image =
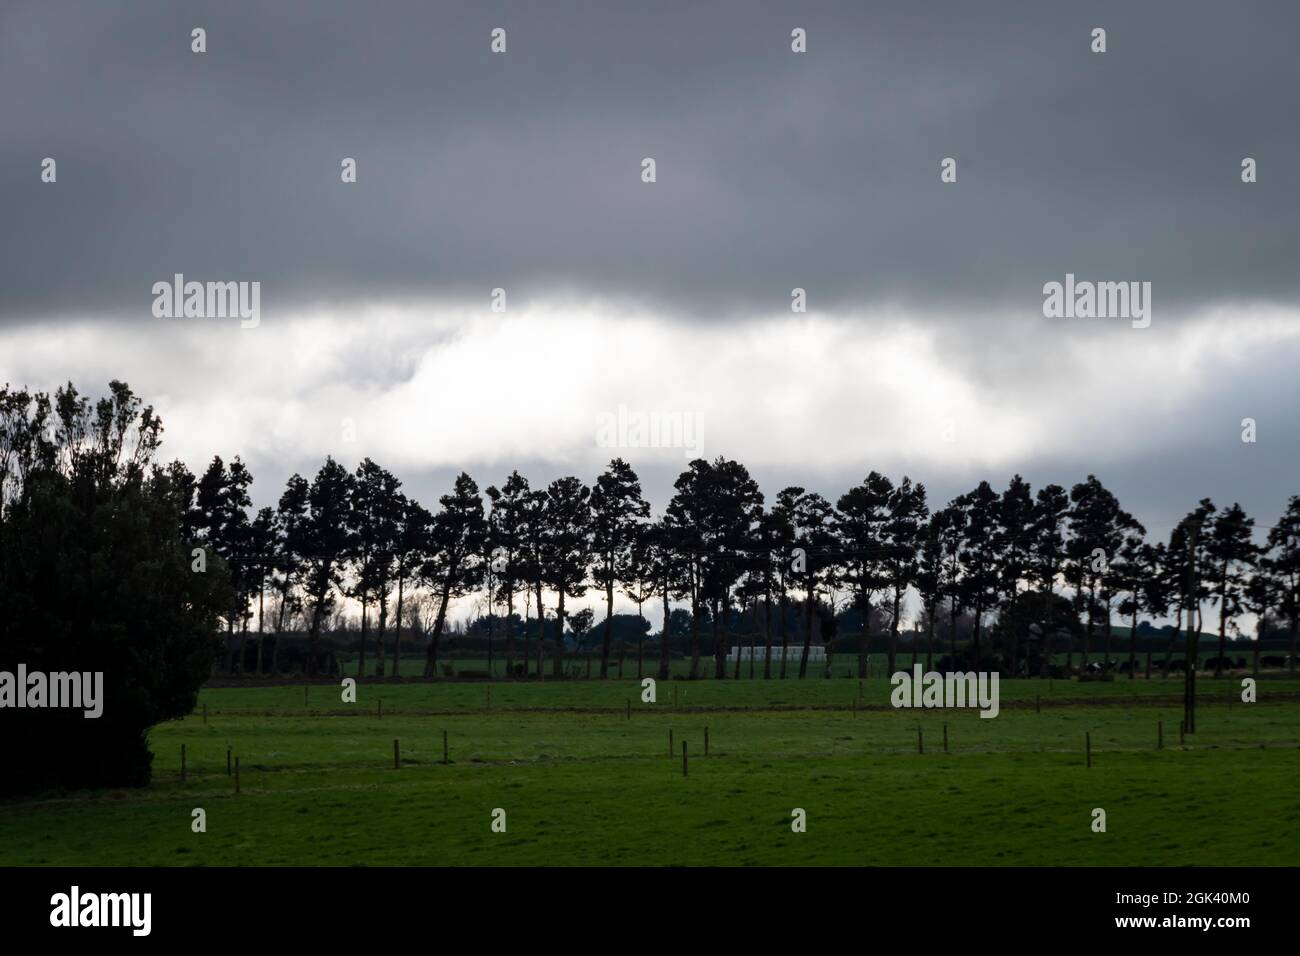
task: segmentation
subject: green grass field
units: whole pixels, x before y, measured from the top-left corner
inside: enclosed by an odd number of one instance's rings
[[[0,804],[0,865],[543,865],[588,864],[697,865],[1297,865],[1300,855],[1300,681],[1261,680],[1259,704],[1240,704],[1237,681],[1201,678],[1197,733],[1179,747],[1180,679],[1112,682],[1004,681],[1000,717],[981,720],[974,711],[890,709],[886,680],[860,682],[853,680],[662,682],[656,704],[642,703],[636,681],[361,683],[356,704],[342,704],[337,685],[289,686],[204,689],[195,715],[153,729],[154,781],[147,789],[52,795]],[[226,772],[227,747],[240,758],[240,794]],[[207,833],[191,833],[191,810],[207,812]],[[792,809],[807,811],[807,832],[791,832]],[[1092,833],[1092,809],[1107,812],[1107,833]],[[506,833],[490,830],[493,809],[506,810]],[[1084,734],[1092,735],[1092,768],[1085,766]],[[188,779],[179,779],[181,744],[187,751]],[[681,742],[689,746],[689,776],[682,775]],[[401,769],[393,768],[393,739],[400,740]],[[1164,749],[1156,750],[1157,721],[1164,721]],[[442,764],[442,732],[448,735],[449,763]]]

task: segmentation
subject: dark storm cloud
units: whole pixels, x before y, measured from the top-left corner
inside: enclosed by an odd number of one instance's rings
[[[0,317],[18,319],[65,313],[147,315],[152,282],[169,277],[262,280],[264,310],[327,298],[470,295],[506,285],[516,302],[557,289],[624,297],[696,318],[786,307],[791,286],[808,287],[814,308],[892,302],[957,315],[966,307],[1037,310],[1044,282],[1064,276],[1151,280],[1158,308],[1256,298],[1295,301],[1299,184],[1296,179],[1300,9],[1289,3],[942,4],[934,3],[221,3],[8,2],[0,13]],[[1243,155],[1259,160],[1260,183],[1245,187],[1238,177]],[[1096,56],[1087,48],[1091,27],[1107,28],[1109,52]],[[342,157],[358,159],[359,184],[338,182]],[[489,30],[507,28],[509,53],[489,53]],[[38,181],[42,157],[58,159],[58,184]],[[958,184],[939,183],[939,161],[957,158]],[[809,53],[790,53],[791,28],[807,28]],[[189,30],[207,28],[208,53],[190,53]],[[660,181],[642,185],[639,162],[654,156]]]

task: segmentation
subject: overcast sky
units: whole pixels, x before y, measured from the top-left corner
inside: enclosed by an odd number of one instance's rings
[[[292,471],[313,472],[328,452],[350,466],[370,454],[430,505],[462,467],[487,485],[517,466],[538,485],[571,471],[590,481],[614,453],[631,461],[658,506],[689,457],[725,455],[746,462],[769,496],[795,482],[835,497],[871,469],[925,481],[938,504],[986,477],[1000,489],[1017,470],[1036,486],[1098,475],[1159,538],[1201,497],[1240,502],[1266,526],[1299,489],[1300,239],[1299,9],[1294,3],[430,3],[121,3],[6,0],[0,21],[0,381],[49,389],[68,379],[97,394],[111,377],[126,379],[164,418],[167,452],[199,470],[214,453],[250,462],[258,504],[274,501]],[[261,282],[259,327],[219,318],[155,319],[151,286],[181,272],[189,280]],[[1152,322],[1043,317],[1043,286],[1070,273],[1082,280],[1151,282]],[[619,409],[689,415],[699,442],[675,450],[602,447],[597,421]],[[807,314],[790,312],[792,288],[807,289]],[[1242,158],[1258,160],[1258,183],[1241,182]],[[342,158],[356,158],[358,182],[341,183]],[[192,28],[207,29],[207,53],[191,52]],[[1106,53],[1090,52],[1092,28],[1106,28]],[[957,182],[940,182],[943,158],[957,160]],[[791,52],[792,29],[807,30],[807,53]],[[506,53],[489,50],[494,27],[506,29]],[[43,158],[57,160],[57,182],[41,182]],[[1245,417],[1257,420],[1258,441],[1240,441]],[[657,182],[641,182],[643,158],[655,158]],[[489,308],[496,287],[506,289],[506,312]]]

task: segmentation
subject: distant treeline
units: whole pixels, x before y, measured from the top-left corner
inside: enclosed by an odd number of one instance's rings
[[[1254,542],[1254,522],[1237,503],[1221,508],[1204,498],[1173,529],[1167,541],[1148,541],[1145,529],[1092,474],[1069,489],[1051,483],[1035,491],[1017,474],[1000,493],[985,481],[932,512],[924,484],[873,473],[832,501],[798,486],[783,488],[769,502],[741,463],[723,458],[690,461],[662,515],[652,517],[633,467],[617,458],[590,485],[570,475],[535,490],[519,472],[484,490],[465,472],[432,511],[402,493],[399,479],[367,457],[353,473],[329,457],[312,480],[292,475],[276,507],[250,512],[248,488],[253,478],[241,461],[215,458],[197,479],[178,463],[168,469],[175,486],[188,492],[184,533],[229,567],[234,602],[224,618],[230,638],[266,631],[266,601],[273,602],[272,630],[282,631],[286,616],[300,615],[312,646],[344,596],[360,604],[362,666],[372,639],[379,675],[407,632],[416,633],[427,650],[425,674],[434,676],[452,601],[477,595],[510,663],[539,618],[556,622],[545,634],[555,675],[563,673],[563,633],[600,635],[600,675],[606,675],[613,635],[570,602],[596,590],[610,619],[617,591],[673,634],[673,602],[682,603],[695,675],[707,630],[719,678],[730,636],[760,634],[764,642],[835,645],[844,617],[829,605],[833,595],[847,598],[847,608],[887,637],[891,668],[906,595],[915,593],[927,642],[947,642],[950,655],[1015,674],[1045,674],[1055,646],[1086,663],[1095,648],[1109,658],[1115,617],[1136,631],[1140,614],[1174,619],[1173,632],[1200,633],[1206,606],[1216,611],[1221,653],[1245,613],[1290,635],[1293,656],[1300,595],[1300,498],[1294,497],[1260,544]],[[661,672],[667,673],[668,644],[660,642]]]
[[[553,645],[560,633],[601,635],[601,674],[606,674],[612,635],[570,603],[595,589],[611,618],[616,590],[635,603],[641,616],[656,602],[660,631],[673,617],[672,601],[688,605],[675,629],[687,631],[693,667],[698,669],[703,630],[718,661],[726,654],[725,634],[761,634],[764,641],[834,642],[846,620],[826,605],[832,593],[845,597],[854,632],[867,617],[895,651],[906,594],[919,600],[921,630],[977,662],[996,654],[1004,670],[1021,674],[1030,660],[1042,671],[1057,639],[1087,659],[1098,642],[1108,656],[1114,617],[1136,629],[1140,614],[1174,618],[1176,629],[1200,632],[1204,607],[1215,610],[1223,642],[1246,612],[1295,638],[1300,597],[1300,500],[1295,497],[1257,545],[1253,520],[1236,503],[1221,508],[1203,498],[1162,541],[1148,541],[1144,528],[1093,475],[1069,488],[1050,484],[1035,491],[1017,474],[1001,492],[985,482],[931,511],[923,483],[872,473],[832,501],[798,486],[783,488],[769,501],[741,463],[723,458],[689,462],[663,514],[652,518],[633,467],[617,458],[592,483],[566,476],[535,490],[517,470],[501,485],[482,489],[464,472],[432,511],[403,493],[398,478],[367,457],[353,473],[329,457],[312,479],[292,475],[274,508],[250,509],[252,475],[240,460],[213,460],[198,477],[182,463],[153,464],[159,425],[149,409],[136,421],[126,386],[116,383],[93,413],[70,386],[51,397],[6,390],[0,394],[0,477],[6,522],[43,472],[71,476],[97,446],[116,457],[95,468],[100,482],[116,469],[145,488],[164,490],[177,513],[180,543],[203,548],[209,571],[221,569],[226,668],[234,671],[245,658],[237,644],[299,621],[313,647],[346,596],[360,605],[362,655],[373,642],[377,674],[400,648],[401,634],[418,634],[427,650],[426,673],[434,675],[453,600],[478,595],[511,658],[518,638],[537,632],[537,618],[556,622],[542,634]],[[125,453],[112,436],[131,429],[147,438]],[[255,654],[256,671],[279,669],[272,650],[268,661]]]

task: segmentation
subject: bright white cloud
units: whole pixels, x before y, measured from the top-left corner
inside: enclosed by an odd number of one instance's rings
[[[93,392],[113,377],[124,379],[159,410],[167,427],[166,452],[198,466],[213,454],[235,455],[276,475],[287,461],[318,460],[329,452],[348,462],[369,454],[394,470],[499,467],[536,459],[591,474],[611,455],[597,444],[597,417],[619,409],[697,415],[703,456],[724,454],[749,464],[806,471],[810,477],[860,466],[913,471],[976,468],[1000,474],[1087,443],[1102,462],[1159,450],[1159,443],[1179,441],[1182,413],[1206,382],[1239,376],[1261,357],[1300,349],[1300,312],[1274,308],[1221,309],[1142,330],[1085,322],[989,320],[1001,340],[981,339],[974,318],[959,337],[952,322],[896,311],[854,315],[769,316],[723,323],[693,323],[602,303],[553,301],[512,306],[504,315],[462,305],[397,303],[266,316],[258,329],[220,320],[158,320],[131,327],[68,319],[0,331],[0,379],[47,389],[68,379]],[[674,464],[696,455],[689,449],[641,449],[624,453],[632,461]],[[343,441],[348,421],[355,425],[356,442]]]

